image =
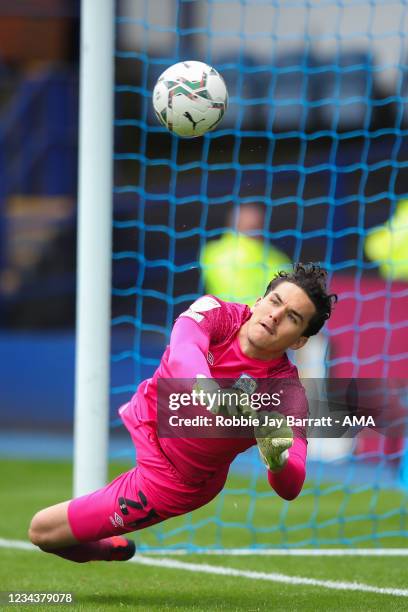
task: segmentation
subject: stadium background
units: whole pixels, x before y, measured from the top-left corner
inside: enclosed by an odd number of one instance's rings
[[[381,278],[377,263],[364,258],[364,237],[375,227],[390,219],[408,192],[405,168],[407,148],[405,4],[396,3],[283,3],[278,5],[259,2],[148,2],[118,1],[115,105],[115,153],[112,361],[112,414],[156,364],[174,318],[202,289],[198,260],[203,242],[224,232],[226,211],[234,199],[259,201],[267,208],[266,236],[292,259],[322,261],[332,273],[333,287],[343,298],[330,329],[329,373],[336,376],[406,376],[406,282]],[[75,254],[79,7],[77,2],[37,2],[1,3],[0,38],[1,79],[0,228],[1,398],[1,449],[3,455],[69,457],[73,407],[75,292]],[[159,127],[151,111],[150,92],[158,75],[167,66],[185,56],[214,64],[225,77],[231,97],[230,109],[218,131],[202,140],[179,142]],[[381,469],[383,487],[399,487],[403,438],[397,446],[360,449],[364,456],[357,482],[373,488]],[[112,455],[122,453],[122,440],[113,436]],[[326,479],[333,475],[332,466],[325,466]]]

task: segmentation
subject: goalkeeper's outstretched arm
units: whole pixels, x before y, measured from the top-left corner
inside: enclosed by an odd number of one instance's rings
[[[182,379],[195,379],[198,373],[202,373],[211,378],[211,375],[206,357],[208,351],[210,340],[208,334],[203,331],[195,322],[190,319],[182,317],[177,320],[173,328],[170,340],[169,363],[172,377]]]
[[[278,471],[272,471],[268,468],[268,480],[271,486],[279,496],[286,500],[293,500],[298,496],[302,489],[306,474],[306,470],[305,466],[307,451],[307,441],[301,438],[295,438],[292,445],[288,450],[288,457],[283,467]]]

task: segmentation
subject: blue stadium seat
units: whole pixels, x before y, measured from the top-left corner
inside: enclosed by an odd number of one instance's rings
[[[70,68],[55,68],[51,67],[34,76],[22,78],[10,103],[0,116],[0,145],[4,152],[5,176],[6,186],[2,188],[11,193],[51,195],[76,195],[77,157],[77,127],[78,87],[76,71]]]
[[[321,125],[324,129],[329,129],[339,131],[345,131],[369,128],[372,120],[374,91],[373,62],[371,54],[351,51],[335,55],[320,65],[319,72],[319,99],[318,108]]]
[[[316,76],[315,72],[316,62],[314,55],[303,48],[286,53],[281,53],[273,59],[267,90],[268,103],[265,109],[265,118],[266,126],[273,131],[290,131],[294,130],[303,132],[311,129],[315,119],[315,111],[312,104],[316,89]]]

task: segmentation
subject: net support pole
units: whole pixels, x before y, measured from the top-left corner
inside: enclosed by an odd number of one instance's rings
[[[78,496],[105,485],[107,477],[109,418],[110,326],[110,319],[112,228],[112,178],[114,57],[114,0],[81,0],[79,142],[78,228],[77,251],[77,300],[74,441],[74,495]]]

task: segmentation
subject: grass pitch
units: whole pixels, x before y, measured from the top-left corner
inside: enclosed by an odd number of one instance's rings
[[[408,597],[344,590],[333,590],[320,586],[285,584],[250,578],[201,573],[161,567],[148,567],[136,564],[104,563],[74,564],[44,553],[3,548],[0,552],[0,582],[2,591],[73,592],[76,602],[69,609],[82,610],[212,610],[354,610],[405,610],[408,604]],[[329,539],[343,534],[344,538],[370,536],[362,545],[404,546],[404,539],[384,535],[383,539],[374,536],[405,529],[404,520],[406,499],[401,493],[388,491],[375,492],[363,491],[346,498],[344,492],[328,487],[318,496],[314,495],[313,484],[308,483],[304,496],[286,506],[261,483],[256,497],[248,495],[249,482],[236,476],[229,481],[227,494],[191,515],[167,521],[163,526],[135,533],[137,545],[168,546],[178,544],[212,545],[241,547],[257,543],[272,545],[303,543],[316,537]],[[181,558],[168,554],[166,558],[214,566],[265,573],[276,572],[294,577],[305,577],[328,581],[359,582],[377,587],[408,588],[408,578],[402,569],[406,564],[406,558],[327,557],[223,556],[188,555]],[[26,530],[33,513],[42,507],[69,498],[71,487],[71,465],[62,463],[15,461],[0,461],[2,484],[0,495],[3,520],[0,527],[0,538],[27,540]],[[52,605],[19,605],[18,609],[49,610]],[[265,525],[273,527],[280,522],[285,528],[264,532]],[[114,465],[112,469],[112,477],[127,466]],[[349,520],[339,522],[338,516],[346,516]],[[373,520],[374,503],[376,516],[383,517]],[[218,521],[212,518],[218,511]]]

